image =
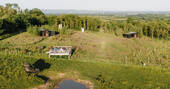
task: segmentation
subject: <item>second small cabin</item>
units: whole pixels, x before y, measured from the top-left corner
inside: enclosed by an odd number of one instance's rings
[[[123,34],[123,37],[128,38],[137,38],[138,37],[138,33],[136,32],[131,32]]]

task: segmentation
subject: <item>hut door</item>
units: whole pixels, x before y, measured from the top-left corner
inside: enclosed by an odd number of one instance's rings
[[[49,36],[49,32],[47,30],[45,33],[45,36],[49,37],[47,36]]]
[[[137,34],[134,34],[134,38],[138,37],[137,36]]]

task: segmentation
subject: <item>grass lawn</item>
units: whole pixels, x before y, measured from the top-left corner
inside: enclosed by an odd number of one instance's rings
[[[81,32],[74,31],[69,35],[59,35],[51,37],[45,38],[31,35],[25,32],[5,39],[0,41],[0,89],[25,89],[37,86],[43,84],[43,80],[32,75],[28,76],[27,75],[24,70],[23,63],[28,62],[32,64],[41,58],[44,62],[51,64],[49,68],[43,70],[40,74],[41,75],[51,78],[55,76],[60,73],[64,73],[70,77],[78,79],[88,80],[94,83],[94,88],[97,89],[159,89],[170,89],[170,74],[169,70],[170,64],[169,59],[170,55],[170,51],[169,44],[170,46],[170,41],[166,40],[151,39],[145,37],[138,39],[127,39],[120,37],[116,37],[110,33],[92,32],[81,33]],[[56,46],[56,45],[60,46],[61,45],[67,46],[71,45],[76,49],[70,61],[65,58],[61,58],[53,57],[49,59],[47,54],[44,52],[48,51],[51,46]],[[141,65],[141,61],[147,64],[145,67]],[[54,79],[57,81],[59,78]]]

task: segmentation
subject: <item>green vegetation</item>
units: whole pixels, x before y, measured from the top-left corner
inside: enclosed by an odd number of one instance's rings
[[[28,33],[33,34],[39,36],[40,34],[40,29],[36,26],[33,27],[31,26],[27,28],[27,32],[30,32]]]
[[[37,9],[27,10],[21,11],[17,4],[7,4],[5,7],[1,6],[0,7],[0,34],[11,33],[17,32],[19,31],[23,31],[27,28],[37,26],[37,27],[41,27],[43,25],[51,29],[58,29],[58,25],[61,24],[66,28],[68,29],[81,30],[82,26],[83,27],[87,30],[92,31],[99,31],[110,32],[114,33],[118,36],[119,36],[123,33],[129,32],[132,31],[138,32],[140,37],[145,36],[152,37],[150,38],[168,39],[169,41],[170,33],[170,24],[169,19],[154,19],[154,17],[153,15],[153,19],[148,19],[138,18],[134,16],[134,18],[129,17],[123,18],[114,18],[114,20],[106,20],[109,18],[101,19],[100,19],[96,17],[72,15],[73,14],[68,15],[64,15],[56,16],[52,15],[46,16],[41,10]],[[35,32],[33,30],[32,32],[37,33],[37,29]]]
[[[43,71],[39,74],[49,77],[57,75],[59,73],[67,73],[73,76],[77,75],[79,78],[92,81],[95,85],[95,89],[112,89],[123,88],[121,89],[128,88],[126,89],[135,88],[151,88],[149,89],[155,88],[168,89],[170,84],[169,77],[169,56],[170,50],[168,49],[169,45],[169,41],[163,40],[159,40],[147,38],[135,39],[127,39],[120,37],[115,37],[111,34],[98,32],[92,33],[93,32],[82,33],[77,31],[73,31],[72,34],[67,34],[59,35],[47,38],[40,37],[38,36],[34,36],[26,32],[6,39],[2,40],[0,46],[1,64],[0,62],[1,68],[1,88],[4,89],[8,88],[12,89],[21,88],[28,88],[37,86],[43,84],[43,80],[32,75],[28,77],[24,70],[23,63],[26,62],[33,63],[42,58],[46,62],[51,64],[50,68]],[[71,45],[76,48],[75,52],[70,60],[63,58],[53,57],[49,59],[47,54],[44,53],[51,47],[55,45]],[[142,67],[141,61],[146,62],[146,67]],[[75,75],[74,72],[78,72]],[[60,80],[59,78],[55,81]]]
[[[28,76],[24,70],[23,63],[26,62],[33,64],[38,60],[41,59],[50,64],[50,68],[45,69],[38,74],[51,78],[47,83],[53,83],[57,82],[62,79],[57,77],[58,73],[63,73],[68,76],[63,78],[74,77],[72,78],[87,80],[91,81],[94,85],[94,89],[163,89],[169,89],[170,83],[170,70],[169,72],[170,64],[169,60],[170,58],[170,47],[169,49],[170,41],[169,42],[170,34],[170,24],[169,20],[165,19],[161,20],[157,19],[123,18],[123,20],[104,20],[104,18],[100,19],[96,17],[69,15],[54,16],[52,15],[46,16],[41,10],[37,9],[21,11],[19,7],[15,4],[8,4],[4,7],[0,5],[0,89],[30,89],[38,86],[44,84],[43,78],[36,77],[33,75]],[[56,46],[73,46],[74,52],[70,60],[64,57],[54,57],[48,58],[48,55],[46,53],[51,47]],[[59,32],[59,34],[55,36],[49,37],[43,37],[39,36],[39,32],[41,28],[52,30]],[[122,37],[122,33],[134,31],[139,33],[140,38],[128,39]],[[87,31],[83,33],[80,32],[82,26]],[[63,29],[58,29],[59,24],[63,24]]]
[[[94,82],[95,84],[95,89],[133,89],[131,88],[138,89],[155,89],[153,88],[168,89],[169,87],[169,83],[170,81],[168,80],[169,76],[169,72],[165,70],[154,68],[156,69],[148,68],[150,67],[141,68],[143,67],[132,66],[126,65],[126,66],[119,64],[112,64],[106,63],[108,64],[97,62],[93,63],[89,62],[69,61],[61,60],[56,60],[55,63],[53,62],[55,64],[52,69],[54,69],[51,71],[57,70],[55,71],[67,73],[67,72],[71,73],[70,72],[74,74],[72,71],[78,71],[80,74],[80,76],[83,76],[82,79],[88,79]],[[71,71],[69,71],[70,69]]]

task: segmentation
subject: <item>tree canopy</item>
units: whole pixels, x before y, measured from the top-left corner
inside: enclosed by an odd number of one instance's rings
[[[96,17],[84,16],[72,15],[74,14],[62,15],[58,16],[54,15],[45,15],[41,10],[36,8],[31,10],[26,9],[23,11],[21,11],[19,6],[16,4],[9,4],[9,3],[5,5],[7,6],[0,6],[0,34],[17,32],[20,31],[24,31],[29,27],[40,27],[44,25],[49,25],[45,27],[58,29],[58,25],[61,24],[62,24],[65,29],[81,30],[81,28],[85,28],[85,30],[96,31],[102,30],[105,32],[111,32],[117,35],[118,36],[123,34],[124,33],[134,31],[134,32],[138,32],[140,37],[145,36],[147,36],[153,38],[157,38],[170,39],[170,20],[150,19],[144,19],[129,17],[127,20],[123,21],[105,21],[100,19]]]

